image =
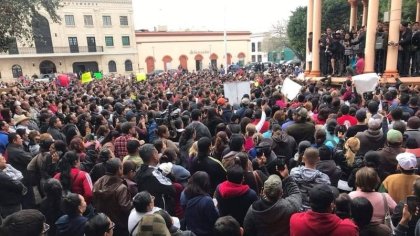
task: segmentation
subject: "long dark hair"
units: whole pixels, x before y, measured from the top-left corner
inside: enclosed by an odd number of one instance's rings
[[[187,144],[187,143],[193,136],[195,132],[195,129],[191,126],[192,127],[187,127],[181,135],[179,141],[179,146],[182,147]]]
[[[101,145],[103,145],[111,141],[112,141],[113,138],[116,138],[120,136],[120,133],[118,131],[114,130],[112,131],[110,131],[106,137],[105,137],[101,143]]]
[[[210,190],[210,181],[209,176],[206,172],[202,171],[197,171],[199,172],[194,173],[189,180],[187,185],[185,189],[185,195],[189,198],[193,198],[197,196],[204,195],[208,195]]]
[[[71,168],[73,168],[76,164],[79,159],[79,157],[76,152],[72,151],[69,151],[61,158],[58,164],[58,168],[59,168],[61,174],[60,177],[60,182],[63,186],[63,190],[67,191],[71,191],[72,182],[71,173]]]

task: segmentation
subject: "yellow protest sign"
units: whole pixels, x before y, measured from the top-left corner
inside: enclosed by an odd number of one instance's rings
[[[143,71],[142,73],[138,73],[136,74],[136,78],[137,82],[145,81],[147,78],[146,79],[146,75]]]
[[[88,83],[92,81],[91,73],[90,72],[86,72],[82,74],[82,84]]]

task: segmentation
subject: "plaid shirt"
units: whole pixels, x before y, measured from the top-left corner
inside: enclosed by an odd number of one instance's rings
[[[116,139],[114,144],[115,148],[115,157],[121,159],[122,161],[124,157],[128,155],[127,146],[127,142],[132,139],[132,136],[128,134],[123,134],[123,135],[119,137]]]

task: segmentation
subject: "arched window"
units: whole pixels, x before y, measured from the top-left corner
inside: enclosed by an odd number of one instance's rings
[[[125,63],[125,71],[133,71],[132,61],[130,60],[126,60]]]
[[[113,72],[117,72],[116,62],[112,60],[110,62],[109,60],[108,67],[110,73]]]
[[[154,57],[150,56],[148,56],[145,61],[146,62],[147,72],[148,73],[152,73],[155,69],[155,61]]]
[[[13,78],[18,78],[23,75],[22,69],[20,65],[14,65],[13,64],[12,69]]]

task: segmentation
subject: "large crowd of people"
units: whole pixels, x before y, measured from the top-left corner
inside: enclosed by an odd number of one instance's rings
[[[361,235],[419,235],[420,178],[418,168],[420,153],[420,118],[418,88],[398,81],[393,85],[381,86],[369,93],[358,94],[350,77],[341,87],[330,87],[319,81],[299,81],[303,86],[296,98],[290,101],[281,91],[283,80],[290,75],[273,70],[262,73],[215,74],[203,71],[193,73],[181,72],[175,75],[161,74],[142,82],[122,78],[97,80],[84,84],[74,79],[67,88],[51,83],[30,83],[4,90],[0,96],[0,217],[0,236],[30,236],[47,235],[62,236],[195,235],[200,236]],[[243,94],[239,104],[231,104],[224,95],[223,82],[250,81],[251,94]]]

